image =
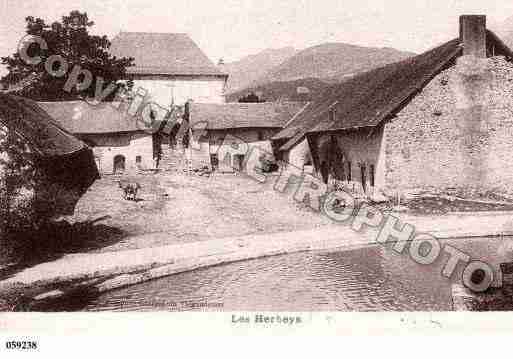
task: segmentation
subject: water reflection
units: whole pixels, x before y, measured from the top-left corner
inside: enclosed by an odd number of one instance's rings
[[[400,255],[382,246],[372,246],[363,249],[335,252],[311,252],[272,257],[223,265],[175,275],[106,293],[96,298],[88,299],[87,303],[72,303],[74,311],[78,305],[83,310],[94,311],[199,310],[254,311],[451,311],[450,280],[439,275],[448,257],[443,256],[433,265],[425,266],[415,263],[406,255]],[[463,249],[477,259],[499,262],[508,259],[497,256],[497,249],[502,241],[495,239],[482,240],[450,241],[456,247]],[[67,310],[64,306],[56,310]],[[456,273],[453,280],[458,278]]]

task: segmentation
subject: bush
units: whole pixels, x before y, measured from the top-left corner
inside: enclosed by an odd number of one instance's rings
[[[49,186],[39,168],[34,164],[32,154],[25,140],[12,131],[5,127],[0,127],[0,261],[1,265],[17,256],[22,248],[30,248],[27,242],[37,240],[38,235],[34,235],[54,214],[58,210],[63,196],[66,192],[55,186]]]

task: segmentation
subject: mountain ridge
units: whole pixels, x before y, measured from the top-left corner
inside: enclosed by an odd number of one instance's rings
[[[257,94],[266,101],[287,100],[309,100],[331,84],[339,82],[358,74],[390,63],[402,60],[415,54],[398,50],[389,47],[377,48],[343,43],[331,42],[313,46],[297,52],[279,64],[271,68],[258,78],[254,80],[245,87],[232,91],[227,91],[227,101],[236,101],[241,97],[253,92]]]
[[[270,82],[283,81],[291,81],[303,78],[317,78],[321,80],[328,79],[333,81],[342,80],[349,76],[394,62],[399,61],[414,55],[413,53],[400,51],[392,48],[387,48],[365,47],[351,44],[330,42],[310,47],[300,51],[279,65],[269,71],[263,76],[255,81],[253,85],[257,85]]]
[[[251,85],[253,82],[262,76],[269,70],[296,54],[299,50],[292,47],[282,47],[284,48],[266,49],[258,53],[246,56],[239,60],[227,63],[222,66],[222,70],[230,75],[227,84],[226,90],[228,93],[236,91]]]

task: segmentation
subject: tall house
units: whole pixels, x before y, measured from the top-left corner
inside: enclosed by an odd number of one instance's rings
[[[128,78],[134,80],[134,89],[141,88],[147,90],[153,101],[162,106],[166,107],[172,104],[183,105],[189,100],[205,103],[225,103],[224,91],[228,76],[219,70],[187,34],[173,33],[157,33],[121,32],[112,41],[110,52],[117,57],[133,57],[135,65],[127,69]]]

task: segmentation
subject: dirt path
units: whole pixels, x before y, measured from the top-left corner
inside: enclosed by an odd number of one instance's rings
[[[188,176],[175,173],[167,173],[151,176],[141,176],[138,180],[142,183],[141,202],[123,201],[115,177],[106,177],[98,181],[80,201],[72,221],[81,221],[104,217],[100,225],[117,229],[118,237],[114,244],[110,239],[102,238],[102,233],[97,233],[97,238],[90,240],[98,242],[91,248],[86,248],[87,251],[114,251],[159,246],[240,235],[273,233],[317,228],[329,224],[330,220],[313,212],[293,200],[290,195],[281,194],[273,190],[275,178],[270,178],[266,183],[262,184],[240,175],[224,175],[218,174],[211,177]]]

